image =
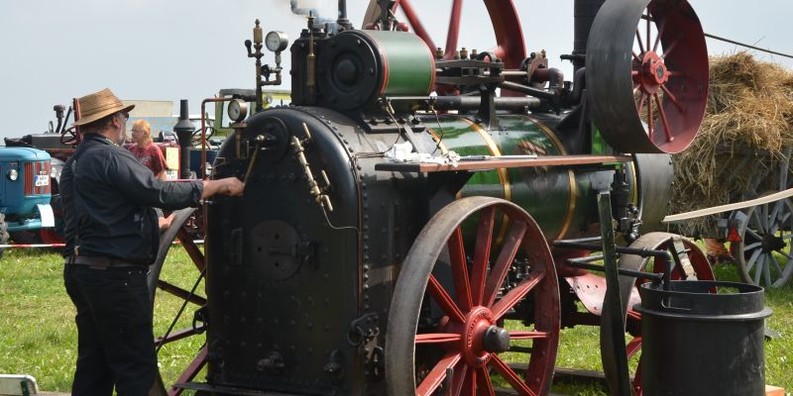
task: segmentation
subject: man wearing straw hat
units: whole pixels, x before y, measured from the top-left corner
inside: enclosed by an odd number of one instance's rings
[[[73,395],[111,395],[114,387],[118,395],[146,395],[154,383],[157,371],[152,324],[152,306],[146,281],[147,268],[156,258],[159,242],[158,219],[152,207],[174,210],[199,205],[199,200],[218,194],[237,196],[242,194],[244,183],[233,177],[217,180],[195,180],[187,182],[165,182],[159,180],[127,150],[121,147],[125,137],[126,121],[134,105],[126,106],[107,88],[78,99],[79,118],[74,125],[79,126],[84,139],[72,157],[65,163],[61,178],[61,192],[63,201],[66,239],[64,277],[65,287],[77,310],[78,356],[72,391]]]

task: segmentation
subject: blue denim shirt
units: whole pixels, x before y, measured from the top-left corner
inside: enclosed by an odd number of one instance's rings
[[[159,246],[159,228],[156,214],[152,207],[173,210],[198,205],[203,188],[202,180],[194,180],[186,182],[162,181],[156,179],[150,170],[138,162],[129,151],[116,145],[101,135],[87,134],[75,153],[65,164],[60,178],[60,189],[64,211],[66,246],[64,250],[64,257],[74,256],[75,252],[83,256],[107,256],[144,264],[151,264],[156,257]]]

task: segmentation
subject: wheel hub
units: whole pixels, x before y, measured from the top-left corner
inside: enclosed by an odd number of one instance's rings
[[[499,353],[507,351],[510,345],[510,337],[509,332],[505,329],[497,326],[491,325],[485,331],[483,343],[485,350],[491,353]]]
[[[472,309],[466,316],[466,320],[463,326],[462,337],[462,354],[467,364],[474,367],[481,367],[487,364],[490,359],[490,354],[502,352],[508,350],[510,343],[510,339],[508,331],[495,325],[493,315],[489,309],[480,306]]]
[[[762,247],[764,252],[771,252],[780,250],[785,248],[786,244],[783,238],[779,237],[775,235],[771,234],[772,235],[766,235],[763,239]]]
[[[638,82],[643,92],[651,94],[656,93],[662,85],[668,81],[670,74],[663,60],[653,51],[646,51],[642,57],[642,63],[640,68],[641,72],[638,76],[639,81]]]

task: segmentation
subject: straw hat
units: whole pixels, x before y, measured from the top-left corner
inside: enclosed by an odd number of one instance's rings
[[[119,112],[130,112],[136,105],[131,105],[125,106],[122,101],[115,96],[110,89],[106,88],[102,90],[82,97],[78,99],[79,111],[80,119],[73,123],[76,126],[84,125],[100,119],[109,115]]]

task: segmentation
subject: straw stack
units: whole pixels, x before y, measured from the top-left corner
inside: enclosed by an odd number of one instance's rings
[[[793,148],[793,72],[774,64],[759,62],[746,52],[740,52],[733,55],[710,58],[710,85],[709,100],[705,117],[697,137],[687,150],[673,157],[675,168],[675,184],[671,213],[677,213],[735,202],[756,197],[771,191],[779,191],[779,168],[786,149]],[[678,232],[693,236],[713,236],[715,218],[701,218],[683,223]],[[793,177],[789,177],[789,184],[793,183]]]

